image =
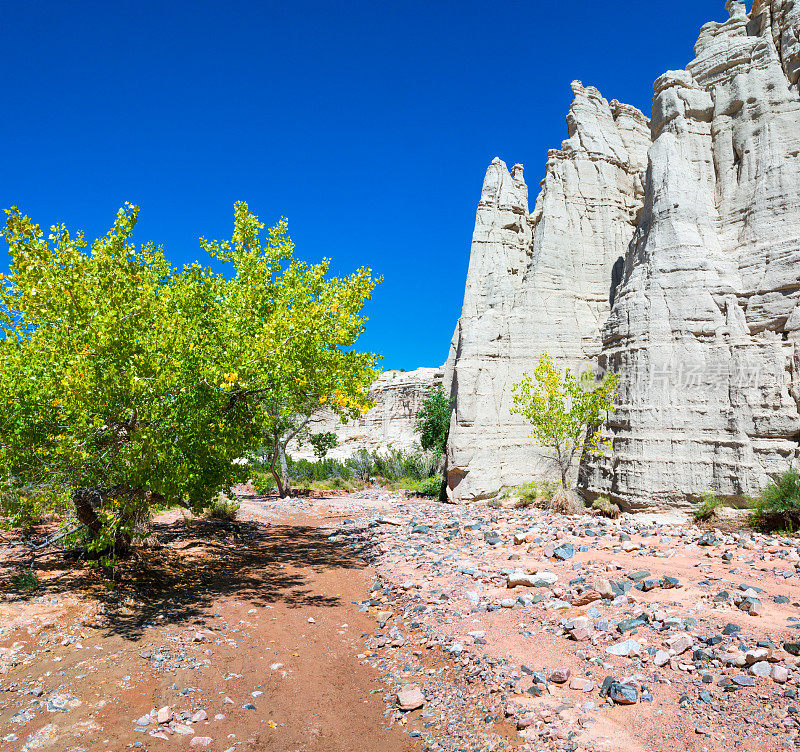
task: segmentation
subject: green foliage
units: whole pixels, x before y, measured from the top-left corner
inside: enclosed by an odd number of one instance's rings
[[[716,517],[719,509],[724,505],[724,500],[710,491],[707,491],[702,494],[702,500],[698,507],[694,509],[692,513],[695,521],[700,522],[708,521]]]
[[[442,491],[443,479],[441,475],[429,476],[431,477],[422,478],[402,477],[390,483],[389,488],[394,491],[399,491],[403,490],[422,495],[431,498],[440,499]]]
[[[538,485],[540,497],[546,502],[550,502],[561,488],[561,484],[556,481],[540,481]]]
[[[617,504],[611,501],[608,497],[600,496],[592,502],[591,509],[601,516],[613,519],[619,518],[621,510]]]
[[[523,416],[531,425],[531,437],[550,450],[561,475],[562,489],[566,492],[568,475],[576,457],[603,452],[609,445],[609,439],[600,431],[616,395],[617,374],[609,374],[597,382],[590,373],[577,377],[567,368],[562,376],[549,354],[543,352],[532,377],[525,372],[521,381],[512,387],[514,404],[511,413]]]
[[[212,501],[205,511],[205,515],[210,518],[231,521],[235,520],[240,506],[241,505],[223,496],[220,496]]]
[[[40,583],[36,574],[30,569],[24,569],[11,578],[12,584],[19,592],[31,592],[38,588]]]
[[[108,562],[142,529],[152,504],[184,504],[199,512],[246,475],[247,468],[232,461],[261,445],[266,437],[275,447],[300,430],[308,416],[325,404],[340,416],[355,417],[370,405],[368,391],[375,375],[376,356],[352,349],[365,325],[361,310],[377,282],[365,268],[344,279],[328,277],[329,260],[312,266],[295,259],[285,220],[267,231],[244,203],[236,203],[232,240],[200,243],[223,268],[219,273],[195,263],[176,271],[154,245],[136,246],[132,239],[139,208],[125,204],[107,235],[88,244],[82,234],[71,235],[64,225],[51,226],[49,236],[16,209],[10,209],[3,232],[12,261],[8,276],[0,275],[0,401],[0,479],[6,479],[18,499],[43,504],[43,512],[53,511],[46,499],[73,497],[76,515],[92,532],[91,550]]]
[[[539,480],[541,481],[530,481],[508,491],[508,496],[515,496],[519,497],[518,507],[524,508],[530,506],[534,506],[542,508],[546,508],[560,487],[558,482]]]
[[[519,507],[525,507],[535,505],[539,498],[539,493],[538,484],[533,481],[520,485],[516,490],[516,493],[520,498]]]
[[[439,471],[439,460],[433,452],[410,452],[392,448],[383,453],[373,452],[362,449],[344,461],[327,458],[315,461],[303,459],[295,460],[287,455],[287,469],[291,482],[299,486],[319,490],[342,490],[353,491],[375,478],[388,483],[393,490],[410,490],[438,498],[443,477]],[[252,478],[255,490],[260,494],[269,494],[275,487],[274,479],[262,472],[255,472]],[[257,468],[263,464],[256,455],[251,461],[251,467]]]
[[[346,464],[351,473],[352,477],[359,481],[366,483],[370,480],[375,464],[374,455],[370,454],[366,449],[362,448],[357,451],[353,456],[347,459]]]
[[[800,474],[793,468],[784,473],[781,477],[769,485],[755,501],[755,507],[750,516],[750,522],[755,528],[765,531],[786,531],[791,533],[800,530]]]
[[[436,474],[439,467],[439,456],[434,452],[410,452],[391,448],[383,454],[373,452],[371,456],[373,461],[373,470],[374,474],[389,480],[396,480],[402,478],[410,478],[420,480],[426,479]]]
[[[338,490],[350,492],[355,491],[359,489],[359,484],[353,481],[340,478],[330,478],[326,480],[320,480],[311,482],[308,487],[320,491],[333,491]]]
[[[428,497],[436,499],[440,498],[442,493],[443,479],[441,475],[434,475],[420,481],[419,492]]]
[[[328,452],[338,446],[338,436],[333,432],[328,432],[310,435],[308,440],[312,447],[315,455],[320,460],[324,459]]]
[[[252,474],[250,480],[257,495],[269,495],[274,487],[274,479],[268,474],[264,472],[257,472]]]
[[[440,384],[428,395],[421,405],[415,425],[415,430],[420,436],[420,444],[424,450],[433,451],[443,455],[446,449],[452,408],[452,403],[445,393],[444,389]]]

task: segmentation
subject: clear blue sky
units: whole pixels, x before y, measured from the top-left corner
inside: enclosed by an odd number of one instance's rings
[[[385,278],[368,309],[370,321],[361,345],[385,355],[385,369],[442,364],[461,305],[475,209],[485,168],[493,157],[524,164],[533,199],[547,153],[565,138],[571,79],[597,86],[608,99],[618,98],[650,112],[653,81],[666,70],[685,67],[702,23],[727,18],[723,0],[666,3],[653,0],[526,2],[461,0],[385,2],[224,1],[100,2],[26,0],[4,5],[0,20],[4,113],[0,123],[0,207],[16,205],[45,227],[62,220],[92,236],[104,233],[124,200],[141,205],[138,240],[160,242],[176,265],[203,256],[196,238],[230,236],[234,200],[246,200],[267,224],[286,215],[299,255],[312,261],[330,255],[339,274],[367,264]]]

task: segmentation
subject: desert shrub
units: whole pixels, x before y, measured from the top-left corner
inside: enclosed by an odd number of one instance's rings
[[[69,493],[62,489],[52,489],[30,486],[25,487],[17,484],[13,478],[0,483],[0,529],[19,528],[25,530],[30,530],[49,518],[63,519],[67,517],[72,505]]]
[[[305,459],[295,460],[287,456],[287,467],[290,478],[295,482],[300,483],[304,481],[310,482],[326,480],[336,478],[347,480],[351,479],[353,474],[351,469],[343,461],[327,458],[313,462]]]
[[[396,480],[406,476],[406,460],[405,453],[401,450],[391,448],[383,455],[374,452],[371,456],[373,463],[373,473],[388,480]]]
[[[519,507],[525,507],[537,504],[539,493],[537,482],[532,481],[519,486],[516,490],[516,493],[519,497]]]
[[[205,511],[205,515],[210,518],[231,521],[235,520],[240,506],[241,505],[225,497],[221,496],[212,501]]]
[[[796,470],[792,469],[785,472],[781,477],[770,484],[755,501],[755,507],[750,516],[750,521],[753,526],[764,531],[781,531],[794,532],[800,529],[800,475]]]
[[[10,495],[0,502],[0,516],[4,519],[0,520],[0,527],[8,528],[20,528],[27,530],[41,523],[44,519],[47,513],[46,507],[37,496],[17,495]]]
[[[36,574],[30,569],[24,569],[12,577],[11,581],[16,590],[23,592],[31,592],[39,586],[40,582]]]
[[[591,509],[601,516],[613,519],[620,517],[621,510],[618,505],[605,496],[600,496],[592,502]]]
[[[438,499],[441,495],[443,482],[443,478],[439,475],[435,475],[420,481],[420,492],[426,496]]]
[[[383,454],[374,452],[370,455],[373,463],[373,474],[391,481],[407,478],[422,480],[431,477],[440,473],[442,455],[436,451],[407,451],[391,448]]]
[[[274,479],[268,472],[261,472],[259,473],[255,473],[251,479],[256,494],[261,495],[271,495],[276,489]]]
[[[541,481],[538,485],[539,497],[545,502],[551,502],[562,486],[556,481]]]
[[[331,478],[318,481],[313,481],[309,487],[315,490],[322,491],[326,491],[341,490],[351,492],[356,490],[359,488],[359,484],[355,481],[339,478]]]
[[[369,481],[370,477],[373,473],[374,465],[374,458],[367,450],[362,448],[351,457],[346,460],[345,464],[352,474],[354,478],[363,482]]]
[[[692,512],[695,521],[700,522],[708,521],[716,517],[719,509],[723,506],[723,499],[715,495],[712,491],[707,491],[702,494],[702,501]]]
[[[441,475],[436,475],[421,479],[405,477],[391,483],[390,488],[395,491],[402,490],[418,493],[431,498],[440,498],[444,481]]]
[[[492,498],[487,501],[486,505],[491,508],[498,509],[502,508],[502,502],[500,498]]]
[[[436,450],[432,451],[422,451],[406,453],[404,461],[404,467],[406,475],[417,478],[421,480],[435,476],[441,476],[443,468],[443,461],[444,455]]]

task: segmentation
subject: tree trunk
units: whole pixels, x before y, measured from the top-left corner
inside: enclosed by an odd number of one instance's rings
[[[101,493],[97,489],[87,488],[77,489],[73,494],[72,500],[76,510],[76,515],[79,521],[87,527],[94,538],[101,532],[101,524],[95,512],[95,506],[99,506],[102,502],[103,498]]]
[[[102,530],[102,524],[96,513],[95,508],[100,507],[105,499],[113,495],[113,491],[105,493],[95,488],[81,488],[74,492],[72,498],[78,520],[89,530],[92,538],[96,539],[100,537]],[[131,539],[129,535],[119,532],[116,537],[111,552],[119,556],[127,556],[130,552]],[[108,549],[101,551],[89,551],[89,558],[99,558],[103,553],[108,553]]]
[[[285,498],[291,494],[291,487],[289,479],[284,446],[276,437],[275,444],[270,465],[270,471],[276,483],[280,497]],[[278,467],[278,461],[281,465]]]
[[[292,491],[290,478],[289,477],[286,456],[286,446],[282,442],[279,446],[280,465],[281,475],[281,480],[285,493],[282,493],[282,497],[285,496],[291,495]]]

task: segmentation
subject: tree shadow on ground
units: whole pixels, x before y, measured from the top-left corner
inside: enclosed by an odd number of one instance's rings
[[[105,604],[106,632],[137,640],[148,625],[199,624],[213,612],[215,601],[221,597],[248,602],[257,607],[282,602],[293,608],[337,606],[341,599],[315,593],[309,588],[305,575],[294,568],[323,568],[327,570],[359,570],[371,554],[367,547],[355,549],[329,539],[330,531],[309,526],[271,525],[254,522],[228,522],[200,519],[153,524],[155,545],[137,548],[133,557],[118,566],[118,584],[111,590],[104,587],[100,577],[86,568],[71,571],[63,556],[50,556],[37,567],[37,572],[62,570],[62,577],[47,579],[32,593],[16,594],[16,601],[68,593],[75,595],[91,595]],[[19,565],[4,559],[0,564],[0,580],[7,581]]]

